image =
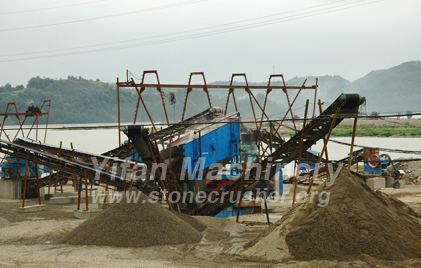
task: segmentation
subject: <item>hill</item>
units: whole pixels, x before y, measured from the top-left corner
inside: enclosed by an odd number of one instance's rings
[[[117,96],[115,84],[89,80],[79,77],[68,76],[68,79],[55,80],[48,78],[35,77],[30,79],[26,87],[22,85],[14,87],[8,84],[0,88],[0,113],[4,113],[8,102],[16,102],[19,112],[26,111],[29,101],[33,101],[35,106],[41,106],[44,100],[52,100],[49,124],[95,123],[117,123]],[[175,90],[163,89],[169,121],[180,120],[186,94],[185,90]],[[122,88],[120,92],[120,100],[121,122],[133,122],[138,96],[136,91]],[[142,96],[154,121],[164,121],[165,117],[160,94],[154,89],[146,89]],[[209,106],[205,93],[201,90],[193,90],[189,95],[185,119],[204,110]],[[248,98],[237,97],[237,104],[239,111],[244,118],[252,118],[253,116]],[[226,96],[226,90],[225,95],[220,97],[216,94],[211,95],[212,106],[225,108]],[[141,103],[140,105],[137,122],[149,122],[149,119]],[[269,100],[267,106],[267,113],[276,113],[281,106],[273,101]],[[6,124],[17,124],[16,118],[11,117],[6,120]],[[174,93],[176,104],[170,105],[170,93]],[[231,101],[228,111],[229,115],[235,111],[233,102]],[[260,94],[255,97],[263,103],[264,95]],[[40,124],[45,123],[46,117],[40,117]],[[260,119],[261,113],[256,112],[259,108],[255,105],[256,114]]]
[[[22,85],[13,87],[9,84],[0,87],[0,112],[3,113],[8,102],[15,102],[21,112],[26,111],[28,100],[33,100],[36,106],[40,106],[44,100],[52,100],[50,123],[62,124],[81,123],[117,123],[117,98],[115,84],[89,80],[79,77],[70,76],[66,79],[55,79],[35,77],[30,79],[26,87]],[[420,95],[421,79],[421,61],[410,61],[386,70],[373,71],[352,83],[338,75],[318,77],[318,84],[317,99],[320,99],[327,105],[343,92],[356,92],[367,98],[366,109],[367,113],[375,112],[399,112],[404,113],[408,110],[415,111],[419,110],[418,100]],[[163,89],[169,121],[180,120],[183,108],[186,90]],[[133,122],[138,97],[136,91],[123,89],[120,92],[121,122]],[[150,113],[155,121],[164,121],[165,117],[161,102],[160,94],[154,89],[147,89],[142,95]],[[267,114],[272,117],[281,116],[286,112],[288,106],[285,94],[280,90],[275,90],[271,93],[267,106]],[[207,99],[203,90],[197,89],[190,93],[185,117],[195,115],[208,107]],[[237,105],[243,118],[254,118],[247,93],[243,90],[235,90]],[[314,90],[303,90],[297,99],[294,108],[294,114],[303,115],[305,99],[309,99],[312,107],[314,100]],[[227,97],[227,90],[223,89],[210,90],[212,105],[224,108]],[[315,75],[305,77],[295,77],[285,82],[288,86],[299,86],[307,79],[306,86],[317,84]],[[145,111],[140,107],[137,122],[148,122],[149,120]],[[265,94],[262,90],[252,90],[257,99],[263,105]],[[289,90],[291,103],[298,90]],[[170,105],[170,96],[173,92],[176,101],[175,105]],[[228,114],[234,113],[234,106],[231,99]],[[217,81],[209,84],[225,84],[229,85],[230,81]],[[274,79],[272,85],[282,85],[281,79]],[[267,82],[250,83],[250,85],[266,86]],[[256,117],[260,118],[261,114],[257,105],[255,104]],[[16,120],[9,118],[7,124],[17,124]],[[234,81],[234,85],[244,85],[243,81]],[[44,117],[40,123],[46,122]]]
[[[359,93],[367,98],[367,112],[375,111],[380,112],[404,112],[408,110],[416,111],[420,110],[419,105],[419,100],[421,92],[421,61],[412,61],[410,62],[406,62],[386,70],[381,70],[373,71],[361,78],[353,82],[346,87],[346,92],[355,92]]]

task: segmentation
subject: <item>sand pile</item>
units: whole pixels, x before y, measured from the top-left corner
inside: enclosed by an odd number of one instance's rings
[[[321,184],[316,190],[319,194],[323,191],[331,192],[328,205],[324,207],[318,206],[318,195],[310,203],[310,198],[305,202],[295,206],[278,221],[255,239],[247,244],[242,254],[248,256],[280,261],[292,257],[302,260],[322,259],[327,260],[356,260],[362,253],[378,259],[393,260],[401,260],[421,257],[421,216],[406,205],[398,200],[380,192],[373,192],[363,181],[342,169],[339,175],[332,185]]]
[[[0,218],[0,228],[2,228],[10,226],[11,224],[9,221],[1,217]]]
[[[230,233],[230,235],[238,235],[236,234],[243,232],[251,230],[249,228],[245,226],[229,220],[228,219],[212,217],[202,216],[197,216],[195,217],[194,217],[197,221],[211,228],[221,231]]]
[[[114,203],[100,214],[87,220],[62,238],[59,242],[75,245],[92,245],[122,247],[145,247],[159,245],[173,245],[187,243],[195,243],[200,242],[203,236],[201,232],[207,228],[198,222],[193,218],[186,215],[171,212],[163,207],[159,204],[149,202],[149,198],[141,193],[139,200],[135,203],[128,203],[126,196],[123,196],[121,203]],[[137,189],[131,189],[128,193],[138,193]]]

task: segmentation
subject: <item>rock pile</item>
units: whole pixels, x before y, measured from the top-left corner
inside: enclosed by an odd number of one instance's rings
[[[160,245],[170,245],[196,243],[200,242],[203,236],[201,232],[207,228],[193,218],[179,213],[174,213],[166,209],[159,204],[151,203],[148,197],[139,193],[137,189],[131,189],[122,199],[120,203],[115,203],[99,214],[94,217],[87,220],[62,238],[59,242],[74,245],[89,245],[123,247],[144,247]],[[133,193],[141,195],[135,204],[132,202],[128,203],[126,196]]]
[[[324,183],[315,190],[320,194],[323,190],[330,194],[328,205],[323,207],[317,203],[317,195],[312,201],[309,197],[304,203],[295,205],[281,219],[252,241],[245,245],[242,255],[280,261],[293,257],[302,260],[356,260],[362,253],[378,259],[391,260],[402,260],[421,257],[421,216],[406,205],[398,200],[383,193],[373,191],[360,179],[343,170],[329,187]]]
[[[402,170],[406,173],[405,174],[402,179],[405,179],[408,184],[421,184],[421,162],[419,161],[409,161],[407,162],[400,162],[394,163],[395,168],[398,170]],[[392,165],[389,165],[388,170],[392,172],[394,171]],[[397,160],[405,160],[401,158]],[[410,160],[412,159],[407,159]]]

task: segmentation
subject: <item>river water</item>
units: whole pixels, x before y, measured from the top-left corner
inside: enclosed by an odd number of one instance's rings
[[[78,129],[74,130],[60,129],[63,125],[50,125],[49,127],[54,128],[48,130],[46,143],[59,146],[61,141],[63,147],[70,148],[71,141],[74,149],[100,154],[105,152],[118,146],[118,129]],[[355,145],[393,149],[417,151],[421,151],[421,138],[386,137],[382,138],[374,137],[355,137]],[[346,157],[351,147],[330,142],[328,142],[328,149],[329,159],[340,159]],[[421,158],[421,155],[413,154],[407,154],[383,152],[380,149],[380,153],[386,153],[390,155],[392,159],[403,157]],[[343,142],[351,143],[351,137],[335,137],[331,139]],[[323,147],[323,141],[320,141],[310,149],[317,151],[321,151]],[[43,141],[44,135],[44,130],[39,130],[38,136],[38,140]],[[288,175],[292,174],[292,170],[289,166],[284,173]],[[76,125],[64,125],[64,126],[81,127],[86,126],[81,123]],[[124,133],[121,133],[122,142],[127,139]],[[29,138],[35,139],[35,133],[31,133]],[[8,131],[11,137],[16,131]],[[354,147],[354,151],[360,149],[360,147]],[[97,126],[106,126],[104,123]],[[6,128],[13,128],[11,125]],[[4,139],[4,133],[1,138]]]

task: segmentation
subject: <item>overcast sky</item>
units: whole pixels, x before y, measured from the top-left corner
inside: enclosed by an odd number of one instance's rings
[[[352,81],[363,76],[373,70],[390,68],[403,62],[421,59],[421,0],[353,0],[340,1],[336,0],[293,1],[289,0],[160,0],[152,1],[130,0],[57,0],[53,1],[39,0],[1,0],[0,19],[0,84],[25,85],[31,77],[66,78],[70,75],[107,82],[115,82],[117,77],[125,81],[126,68],[139,78],[144,70],[158,70],[161,83],[187,83],[190,72],[204,71],[208,82],[230,79],[232,73],[246,73],[250,82],[265,82],[273,72],[285,74],[286,80],[298,76],[339,75]],[[152,76],[147,76],[147,82],[156,82]]]

